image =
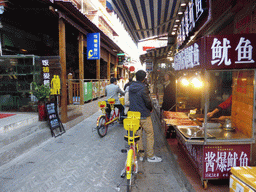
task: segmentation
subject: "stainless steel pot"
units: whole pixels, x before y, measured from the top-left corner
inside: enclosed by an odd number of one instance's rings
[[[222,127],[225,131],[234,131],[235,129],[232,125],[231,119],[225,119],[225,121]]]

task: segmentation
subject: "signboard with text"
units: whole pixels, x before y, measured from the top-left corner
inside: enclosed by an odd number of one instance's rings
[[[61,89],[61,79],[60,81],[61,72],[60,57],[58,56],[44,56],[36,58],[36,62],[38,63],[38,66],[41,66],[42,72],[42,83],[45,85],[49,85],[51,89],[51,95],[60,95]]]
[[[184,16],[181,20],[180,28],[178,29],[177,38],[177,42],[178,46],[182,45],[191,35],[196,28],[203,24],[202,19],[206,17],[207,15],[207,9],[208,5],[207,0],[190,0],[187,5],[186,9],[184,13]]]
[[[203,174],[205,179],[212,179],[216,178],[223,179],[228,179],[230,175],[231,166],[232,167],[245,166],[249,166],[250,164],[250,145],[206,145],[208,146],[204,146],[204,149],[203,154],[204,152],[203,160],[204,172]]]
[[[153,63],[151,62],[147,62],[146,65],[146,71],[149,72],[153,71]]]
[[[66,132],[63,126],[61,121],[60,120],[57,109],[57,104],[56,102],[46,103],[46,110],[48,117],[48,121],[50,128],[52,136],[56,137],[61,135]]]
[[[90,60],[96,60],[100,59],[100,33],[88,33],[87,36],[87,59]]]
[[[200,39],[192,45],[183,49],[175,55],[174,60],[174,70],[199,69],[215,70],[232,69],[243,69],[256,68],[256,51],[254,47],[256,47],[256,41],[254,34],[236,34],[232,35],[225,35],[207,36]]]

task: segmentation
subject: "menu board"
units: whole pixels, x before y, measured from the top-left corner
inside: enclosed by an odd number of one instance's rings
[[[64,133],[65,131],[63,126],[60,120],[57,112],[57,108],[55,103],[53,102],[51,103],[47,103],[46,105],[46,109],[48,117],[48,120],[50,127],[52,135],[52,136],[56,136],[55,137],[60,135]]]

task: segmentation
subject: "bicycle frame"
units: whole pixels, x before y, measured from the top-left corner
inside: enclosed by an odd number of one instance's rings
[[[115,99],[110,98],[109,100],[108,98],[108,102],[110,106],[111,110],[112,112],[113,110],[113,114],[109,119],[107,116],[106,109],[107,105],[105,101],[100,101],[98,104],[101,109],[103,114],[104,114],[105,117],[106,115],[106,121],[105,125],[111,124],[111,123],[115,121],[119,118],[120,111],[118,108],[118,113],[116,113],[114,103],[115,105]],[[99,116],[98,120],[100,118]],[[98,121],[96,122],[98,123]],[[98,124],[96,125],[98,126]]]
[[[139,112],[135,112],[129,111],[127,115],[127,119],[124,119],[124,128],[128,133],[126,137],[125,135],[125,140],[127,140],[129,147],[130,145],[127,155],[127,157],[125,166],[127,183],[127,191],[130,191],[132,175],[133,175],[134,172],[136,174],[138,171],[138,161],[137,163],[138,146],[137,141],[141,138],[135,134],[140,127],[140,114]]]
[[[134,145],[132,144],[129,149],[127,156],[126,169],[126,178],[130,180],[132,175],[132,165],[134,165],[135,172],[137,173],[137,163],[135,163],[137,160],[137,151],[138,153],[137,149],[136,144]]]
[[[118,113],[116,113],[115,106],[115,99],[111,98],[109,100],[108,98],[108,103],[110,106],[110,110],[111,108],[110,115],[113,110],[113,113],[111,117],[109,119],[106,112],[106,108],[107,106],[106,101],[102,101],[98,102],[98,106],[101,108],[103,115],[100,115],[97,120],[96,127],[98,133],[100,137],[104,137],[107,134],[108,126],[109,125],[113,123],[119,119],[120,111],[118,108]],[[120,100],[121,102],[121,99]]]
[[[118,119],[120,114],[120,110],[118,108],[118,112],[117,114],[114,106],[114,104],[110,104],[111,110],[112,112],[113,110],[113,114],[110,118],[110,120],[107,116],[107,114],[105,114],[107,120],[106,125],[110,124]]]

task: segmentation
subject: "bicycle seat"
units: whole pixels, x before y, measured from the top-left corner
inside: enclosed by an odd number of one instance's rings
[[[128,145],[132,144],[132,143],[137,141],[141,138],[135,134],[140,127],[140,120],[138,119],[128,119],[128,118],[123,120],[124,128],[126,131],[127,129],[128,135],[125,135],[124,138],[128,143]]]
[[[114,98],[110,98],[109,97],[108,102],[110,105],[114,105],[115,103],[115,99]]]
[[[136,135],[135,134],[134,139],[134,141],[137,142],[140,138],[140,136]],[[127,135],[125,135],[124,138],[124,140],[128,142],[128,140],[129,136]],[[130,139],[132,139],[133,137],[130,136]]]
[[[140,120],[138,119],[127,119],[129,118],[123,120],[124,128],[125,130],[129,131],[133,131],[135,134],[136,132],[140,127]]]
[[[104,101],[100,101],[99,100],[98,105],[100,108],[105,108],[106,106],[106,102]]]

